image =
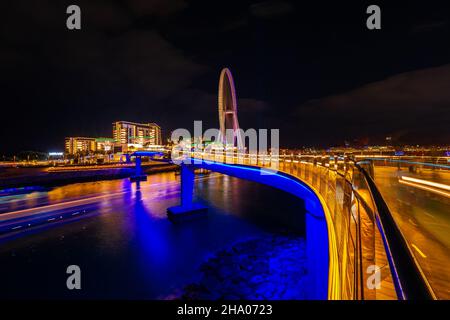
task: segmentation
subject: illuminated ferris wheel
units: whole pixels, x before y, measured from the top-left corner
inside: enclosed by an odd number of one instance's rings
[[[218,95],[218,105],[220,129],[219,141],[224,145],[228,147],[236,147],[240,150],[244,150],[244,145],[239,125],[237,114],[237,104],[235,88],[232,74],[228,68],[224,68],[221,72],[220,77]]]

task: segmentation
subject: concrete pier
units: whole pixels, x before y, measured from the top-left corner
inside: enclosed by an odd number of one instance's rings
[[[193,203],[194,181],[195,175],[193,166],[182,164],[181,167],[181,204],[178,206],[171,207],[167,209],[167,212],[169,220],[175,223],[192,220],[206,216],[207,212],[207,207],[197,203]]]
[[[144,173],[143,175],[142,166],[142,160],[140,156],[136,156],[135,161],[135,175],[134,175],[130,177],[130,181],[134,182],[135,181],[146,181],[147,179],[147,177]]]

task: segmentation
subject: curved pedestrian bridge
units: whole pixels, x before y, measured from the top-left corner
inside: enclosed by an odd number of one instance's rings
[[[307,249],[312,295],[318,299],[435,299],[433,291],[414,258],[410,249],[393,219],[370,174],[371,170],[370,162],[356,163],[348,159],[333,157],[281,156],[238,154],[234,152],[207,153],[199,152],[185,155],[173,161],[181,165],[181,205],[167,210],[175,215],[183,215],[203,209],[192,202],[194,170],[200,168],[268,185],[290,193],[304,200],[305,210]],[[140,157],[138,152],[133,155]]]

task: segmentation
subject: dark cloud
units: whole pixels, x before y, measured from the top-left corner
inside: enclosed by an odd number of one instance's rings
[[[77,0],[82,10],[82,31],[69,31],[66,27],[66,7],[74,2],[67,0],[16,0],[3,3],[0,33],[0,78],[2,117],[9,120],[0,128],[1,140],[0,151],[31,149],[61,149],[64,135],[111,136],[111,122],[118,119],[134,121],[154,121],[160,123],[166,133],[178,127],[192,126],[192,120],[203,120],[208,127],[217,127],[217,89],[220,70],[224,67],[230,68],[236,81],[240,123],[243,128],[281,128],[281,143],[290,146],[338,143],[359,136],[374,137],[392,132],[412,143],[426,137],[428,142],[448,141],[448,66],[450,54],[448,16],[441,7],[417,5],[408,2],[408,6],[383,5],[383,29],[372,33],[365,28],[366,4],[362,2],[351,6],[336,2],[259,1],[155,0]]]
[[[138,28],[132,27],[133,12],[125,10],[123,6],[100,1],[78,3],[82,9],[82,31],[70,33],[65,26],[65,5],[56,6],[47,1],[42,1],[40,6],[32,1],[28,7],[21,2],[11,5],[10,9],[21,13],[24,21],[17,21],[17,15],[10,14],[3,21],[8,28],[1,28],[2,40],[10,45],[0,52],[1,69],[3,76],[1,83],[5,93],[2,98],[2,105],[20,104],[21,108],[7,108],[11,126],[23,124],[21,134],[27,137],[18,148],[58,148],[66,135],[111,135],[111,122],[120,119],[135,121],[154,121],[168,123],[170,118],[178,117],[181,110],[173,109],[171,115],[164,112],[166,101],[191,86],[196,78],[206,72],[208,68],[194,61],[168,41],[152,26]],[[135,9],[141,8],[140,12],[145,14],[166,15],[182,9],[181,2],[168,4],[152,2],[156,7],[149,7],[143,2],[136,1],[129,4]],[[37,128],[54,128],[40,133],[41,141],[30,140]],[[27,110],[28,116],[24,118],[23,110]],[[34,12],[43,12],[39,16]],[[39,119],[39,124],[32,120]]]
[[[176,95],[169,97],[166,101],[168,107],[167,111],[173,115],[174,109],[179,113],[178,122],[174,124],[180,127],[192,126],[194,120],[200,120],[205,122],[208,127],[217,127],[216,121],[211,121],[211,118],[215,120],[218,116],[217,101],[217,95],[214,93],[210,93],[194,88],[188,88],[181,91]]]
[[[444,65],[444,66],[399,74],[380,81],[363,86],[350,92],[312,101],[305,104],[300,110],[324,110],[332,112],[343,112],[358,111],[363,107],[365,112],[382,113],[390,111],[397,112],[403,112],[409,110],[423,110],[425,113],[428,109],[441,108],[450,108],[450,65]]]
[[[245,17],[238,17],[234,19],[233,19],[228,22],[225,22],[220,28],[220,29],[222,32],[226,32],[235,31],[243,28],[248,26],[248,19]]]
[[[359,129],[361,135],[379,136],[399,133],[403,136],[408,135],[415,135],[420,140],[424,137],[442,142],[448,141],[450,132],[449,126],[450,120],[450,65],[443,66],[405,73],[390,77],[384,80],[369,84],[349,92],[320,99],[311,100],[297,109],[296,114],[301,118],[315,118],[325,123],[334,122],[341,124],[338,134],[343,138],[353,132],[355,138]]]
[[[418,25],[412,27],[411,30],[412,33],[426,33],[434,31],[445,28],[447,28],[449,24],[449,20],[444,20],[442,21],[433,21],[431,22]]]
[[[136,90],[140,90],[158,100],[165,98],[190,85],[196,77],[206,70],[206,68],[186,58],[181,51],[174,47],[156,32],[152,31],[142,31],[140,32],[132,32],[124,34],[110,43],[109,46],[111,50],[112,64],[116,69],[126,80],[135,84]]]
[[[188,6],[185,0],[174,0],[170,1],[166,0],[132,0],[128,2],[130,7],[135,14],[139,16],[145,15],[168,16],[172,14],[176,13],[184,9]]]
[[[269,19],[277,18],[293,12],[294,8],[292,4],[287,2],[281,1],[263,1],[250,5],[250,13],[255,16],[260,18]]]
[[[245,112],[255,113],[267,111],[270,109],[270,105],[265,101],[255,99],[243,98],[238,100],[238,104],[239,112],[247,113]]]
[[[90,29],[93,31],[110,32],[119,31],[131,27],[133,15],[123,7],[118,5],[111,5],[111,1],[104,0],[90,1],[88,5],[85,0],[77,3],[82,10],[82,17],[83,27],[86,29]]]

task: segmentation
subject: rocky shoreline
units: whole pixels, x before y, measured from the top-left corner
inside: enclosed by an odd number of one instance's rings
[[[251,239],[237,243],[228,248],[217,253],[201,265],[201,280],[196,283],[191,283],[178,292],[166,299],[200,300],[238,300],[242,299],[255,300],[295,300],[308,299],[307,292],[308,283],[307,271],[306,244],[304,238],[296,235],[269,235],[264,237]]]

